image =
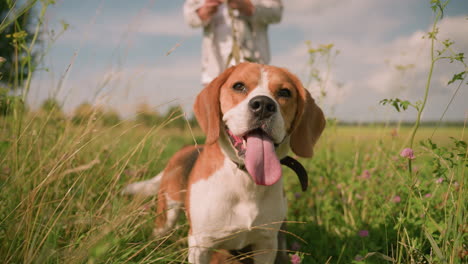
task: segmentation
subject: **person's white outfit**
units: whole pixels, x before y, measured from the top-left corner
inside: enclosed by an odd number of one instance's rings
[[[222,72],[225,70],[229,56],[232,50],[232,22],[237,30],[237,38],[240,49],[240,57],[241,61],[250,61],[264,64],[268,64],[270,60],[270,50],[267,32],[269,24],[277,23],[281,20],[282,12],[282,5],[281,0],[250,0],[255,7],[253,16],[244,16],[239,13],[238,10],[234,10],[234,21],[231,21],[226,3],[219,5],[217,11],[209,21],[203,22],[198,15],[196,10],[204,5],[204,0],[187,0],[184,5],[184,16],[187,23],[193,27],[203,27],[202,60],[202,73],[201,82],[205,85],[209,83]],[[234,59],[232,59],[229,65],[234,65]]]

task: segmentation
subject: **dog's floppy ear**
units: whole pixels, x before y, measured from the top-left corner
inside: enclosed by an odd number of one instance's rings
[[[194,113],[199,124],[201,128],[206,135],[206,139],[205,144],[211,144],[215,142],[219,137],[220,129],[221,111],[219,98],[220,96],[220,89],[235,68],[235,66],[229,68],[216,78],[203,89],[197,97],[194,106]]]
[[[293,123],[290,141],[290,147],[295,154],[301,157],[313,157],[313,149],[321,134],[325,127],[326,121],[322,110],[318,107],[310,94],[303,86],[299,79],[292,74],[288,72],[298,91],[298,105],[296,117]]]

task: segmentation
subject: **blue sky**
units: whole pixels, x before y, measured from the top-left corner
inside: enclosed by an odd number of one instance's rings
[[[49,8],[46,21],[49,34],[43,34],[46,44],[50,39],[50,31],[61,32],[61,22],[69,23],[69,27],[50,47],[45,57],[43,66],[49,70],[35,74],[29,100],[35,106],[48,96],[54,96],[63,101],[66,111],[70,111],[84,101],[107,105],[130,117],[139,103],[145,102],[161,112],[165,111],[169,105],[180,104],[190,114],[194,98],[201,88],[200,73],[201,28],[193,29],[184,23],[182,12],[182,0],[98,0],[63,0]],[[428,0],[327,0],[283,0],[284,10],[282,22],[269,28],[273,65],[286,67],[306,81],[308,56],[305,41],[311,41],[312,45],[333,43],[340,53],[333,59],[326,88],[327,96],[320,102],[327,116],[349,121],[362,121],[414,119],[414,110],[400,115],[388,107],[379,106],[378,102],[384,98],[399,97],[415,101],[422,98],[429,62],[429,42],[421,37],[431,27],[433,16]],[[452,0],[440,25],[440,39],[450,38],[456,42],[453,49],[468,54],[468,0]],[[436,66],[429,103],[423,119],[437,121],[448,103],[457,86],[446,84],[453,74],[463,70],[462,66],[443,62]],[[468,89],[464,84],[447,113],[446,120],[463,120],[467,114]],[[313,83],[307,88],[315,95],[319,91],[317,84]],[[403,72],[396,69],[397,65],[413,65]],[[324,72],[327,67],[319,61],[318,67]]]

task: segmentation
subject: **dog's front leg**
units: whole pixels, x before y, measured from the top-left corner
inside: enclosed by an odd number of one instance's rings
[[[254,263],[257,264],[269,264],[274,263],[277,252],[278,246],[278,241],[275,232],[275,235],[270,238],[264,240],[253,245],[252,250],[253,248],[254,256]]]
[[[189,250],[188,255],[188,259],[189,263],[196,264],[206,264],[210,263],[210,261],[212,253],[209,247],[208,247],[202,242],[203,240],[192,235],[188,237]]]

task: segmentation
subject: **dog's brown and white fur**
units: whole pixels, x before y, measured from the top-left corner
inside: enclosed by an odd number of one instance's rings
[[[163,172],[150,180],[129,185],[123,192],[148,195],[158,194],[158,217],[156,221],[155,235],[162,235],[174,227],[180,211],[184,207],[190,226],[188,241],[189,245],[189,263],[214,263],[219,256],[213,253],[213,249],[237,250],[248,248],[253,252],[254,263],[273,263],[278,250],[278,230],[286,217],[287,209],[281,174],[276,178],[267,175],[277,164],[273,157],[252,163],[263,168],[249,168],[246,159],[248,148],[247,143],[249,135],[254,134],[264,140],[263,147],[273,146],[278,160],[286,156],[290,148],[298,156],[310,158],[313,154],[313,148],[325,125],[325,120],[322,112],[296,76],[281,68],[251,63],[243,63],[228,69],[208,85],[197,97],[194,108],[195,115],[206,136],[205,145],[185,147],[172,157]],[[266,157],[268,153],[257,153]]]

